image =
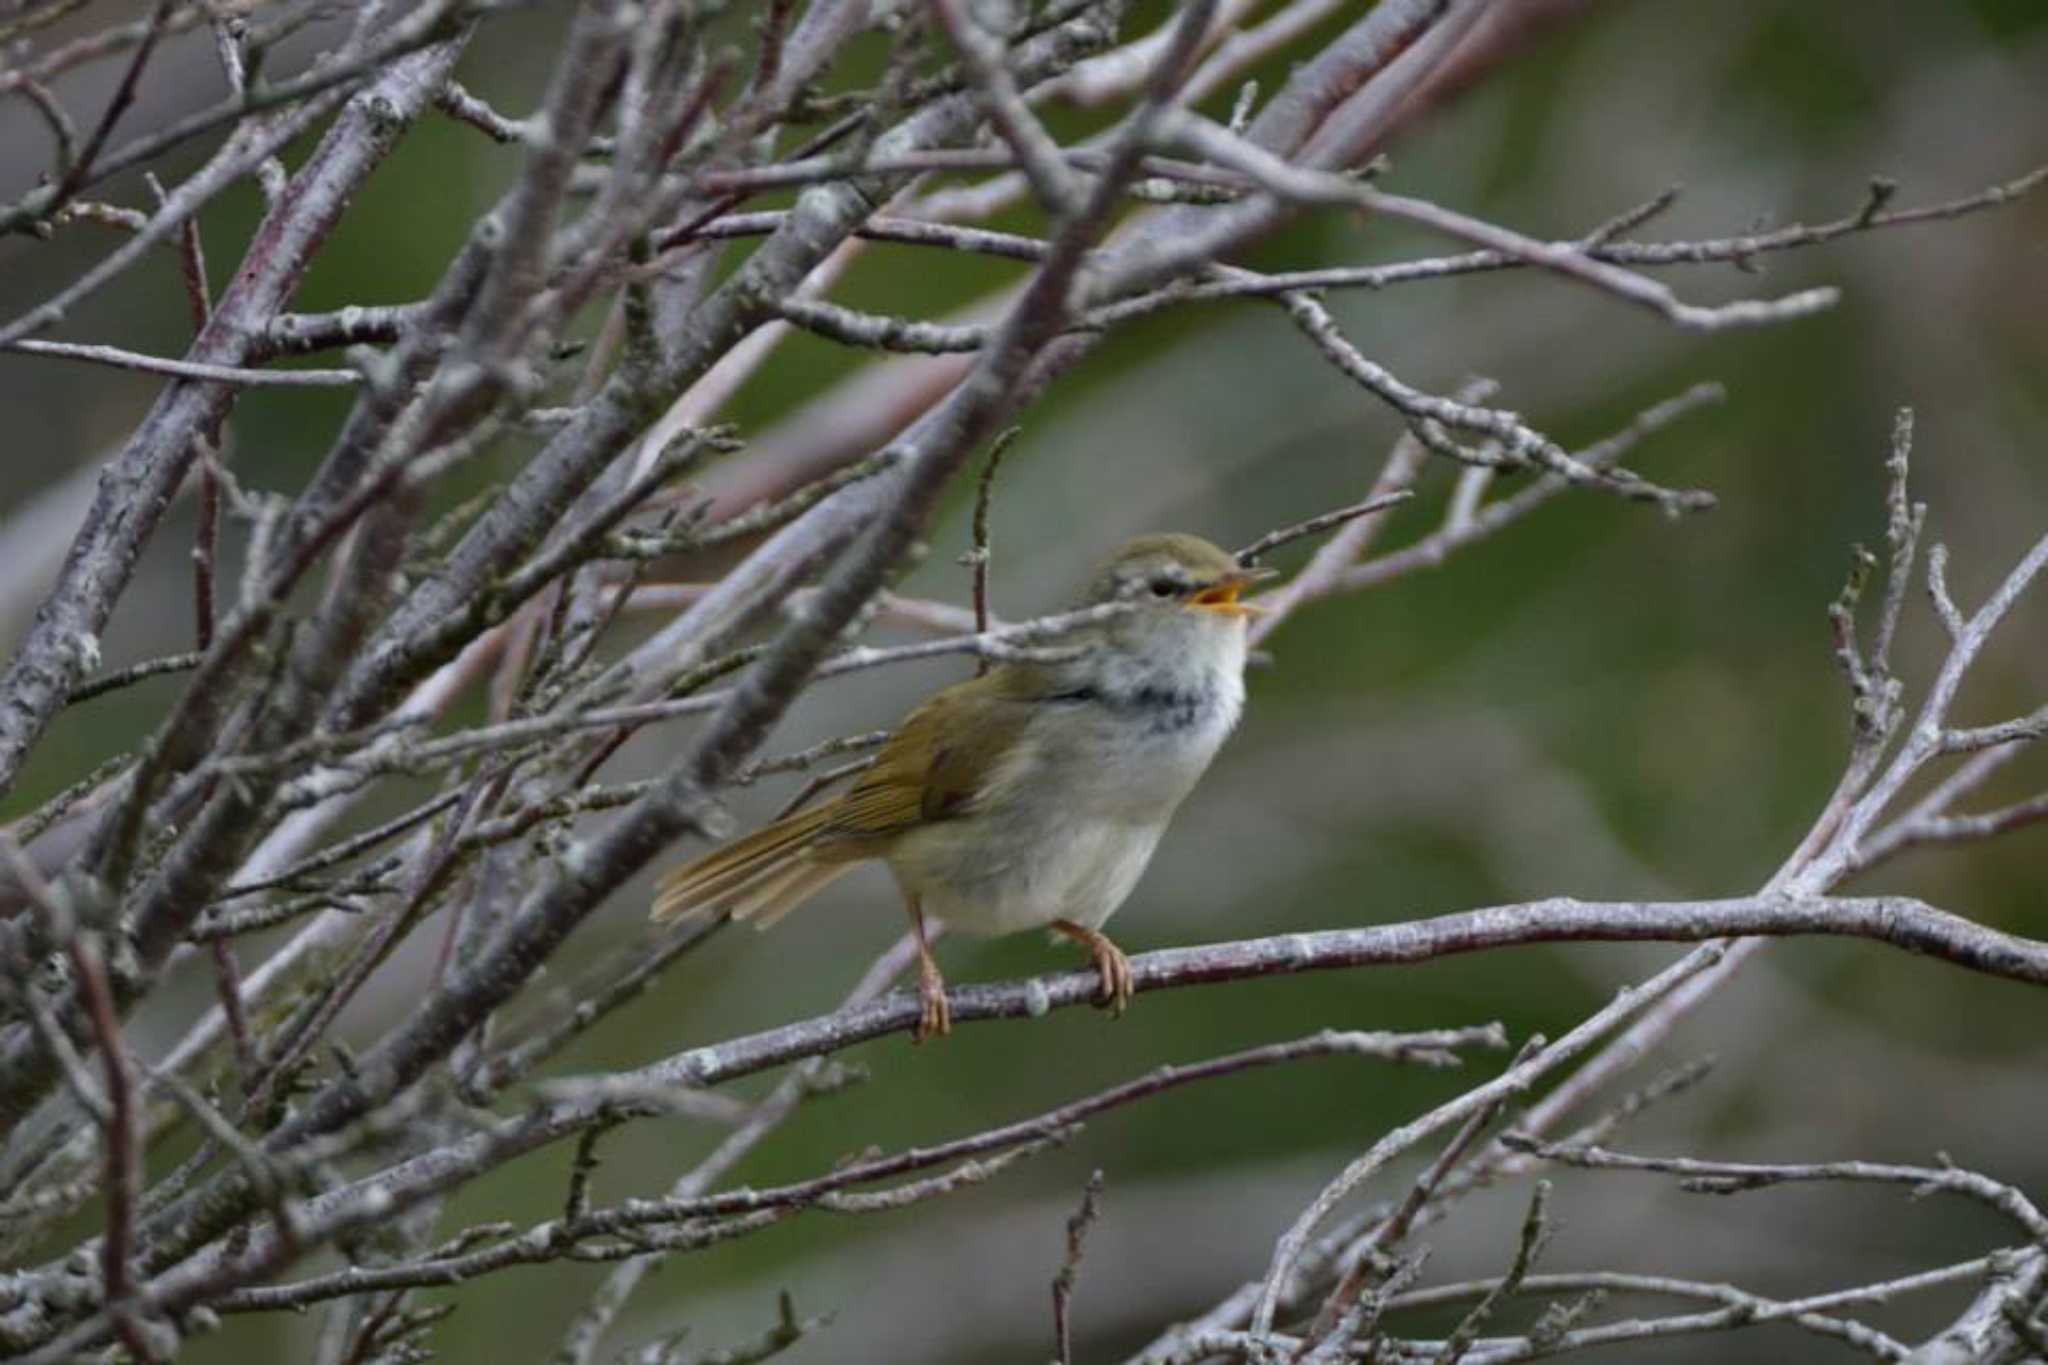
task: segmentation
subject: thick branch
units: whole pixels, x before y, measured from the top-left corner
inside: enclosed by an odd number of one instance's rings
[[[1884,942],[1989,974],[2048,986],[2048,943],[2007,935],[1907,898],[1748,898],[1697,902],[1589,902],[1561,899],[1497,906],[1405,923],[1287,935],[1147,953],[1131,958],[1135,989],[1141,992],[1313,970],[1408,963],[1513,945],[1563,941],[1705,941],[1736,935],[1862,937]],[[827,1053],[913,1026],[919,1015],[917,1000],[904,993],[863,1007],[688,1051],[626,1075],[646,1084],[717,1084],[797,1059]],[[1079,970],[1016,982],[956,989],[949,994],[954,1021],[1035,1017],[1050,1009],[1094,1002],[1101,986],[1094,972]]]

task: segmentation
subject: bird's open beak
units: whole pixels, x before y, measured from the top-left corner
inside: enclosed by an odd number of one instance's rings
[[[1240,594],[1251,583],[1274,576],[1275,571],[1261,567],[1237,571],[1196,592],[1190,600],[1190,606],[1234,617],[1251,617],[1265,610],[1252,603],[1240,601]]]

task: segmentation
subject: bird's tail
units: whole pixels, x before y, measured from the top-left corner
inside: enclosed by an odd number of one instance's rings
[[[650,918],[658,924],[689,916],[728,913],[735,919],[754,921],[758,929],[767,929],[851,868],[852,862],[817,858],[811,839],[832,818],[830,804],[785,818],[665,873],[659,883]]]

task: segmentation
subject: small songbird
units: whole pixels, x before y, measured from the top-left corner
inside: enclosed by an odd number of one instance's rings
[[[1246,585],[1266,575],[1195,535],[1140,536],[1120,549],[1092,580],[1083,604],[1122,603],[1130,607],[1080,631],[1057,656],[1004,661],[980,676],[942,689],[909,714],[859,779],[840,796],[770,825],[667,873],[660,883],[653,920],[723,912],[766,929],[862,860],[883,859],[902,890],[919,949],[921,1015],[916,1039],[951,1029],[944,982],[925,937],[926,912],[963,931],[989,936],[1045,927],[1087,946],[1101,977],[1103,1002],[1120,1015],[1134,990],[1128,958],[1100,929],[1133,890],[1175,810],[1205,770],[1241,714],[1249,605],[1238,598]]]

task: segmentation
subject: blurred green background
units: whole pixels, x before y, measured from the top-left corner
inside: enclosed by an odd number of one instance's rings
[[[1765,258],[1761,277],[1718,266],[1665,276],[1695,302],[1838,283],[1842,306],[1791,327],[1695,336],[1559,280],[1506,273],[1331,299],[1359,348],[1426,389],[1490,375],[1509,406],[1570,445],[1597,438],[1649,403],[1711,378],[1729,395],[1630,456],[1652,478],[1714,489],[1720,510],[1679,523],[1600,494],[1575,494],[1437,570],[1307,610],[1274,636],[1243,727],[1180,818],[1114,929],[1129,949],[1399,919],[1548,895],[1694,898],[1753,890],[1804,834],[1845,758],[1848,710],[1823,619],[1855,543],[1882,537],[1882,461],[1895,408],[1918,410],[1914,486],[1968,606],[2048,527],[2048,193],[2012,208]],[[1874,7],[1856,0],[1611,0],[1549,34],[1399,140],[1387,185],[1544,236],[1571,236],[1678,181],[1687,193],[1647,236],[1712,236],[1853,212],[1874,173],[1898,180],[1900,206],[1969,194],[2048,158],[2048,8],[2032,0]],[[1110,1360],[1264,1268],[1273,1239],[1326,1177],[1381,1132],[1477,1079],[1339,1059],[1253,1073],[1117,1112],[1000,1181],[903,1214],[853,1219],[818,1212],[669,1266],[634,1299],[618,1345],[688,1326],[701,1349],[767,1326],[778,1288],[837,1322],[786,1360],[1037,1361],[1049,1355],[1047,1288],[1082,1181],[1099,1167],[1108,1191],[1076,1304],[1082,1360]],[[1272,306],[1249,302],[1166,313],[1113,338],[1026,416],[994,508],[994,606],[1015,617],[1064,602],[1099,553],[1136,530],[1189,528],[1228,544],[1359,496],[1399,429],[1391,415],[1321,361]],[[1865,944],[1777,943],[1642,1072],[1712,1052],[1715,1076],[1632,1131],[1621,1146],[1726,1158],[1955,1160],[2048,1193],[2048,998]],[[1155,1066],[1318,1030],[1502,1022],[1553,1035],[1677,950],[1640,946],[1513,950],[1401,970],[1337,973],[1148,997],[1117,1025],[1092,1011],[963,1032],[915,1053],[898,1038],[853,1055],[872,1079],[811,1106],[737,1172],[748,1184],[804,1175],[862,1148],[947,1138],[1032,1112]],[[1973,1255],[2007,1234],[1978,1212],[1880,1189],[1768,1192],[1704,1201],[1653,1177],[1562,1177],[1549,1268],[1669,1271],[1781,1295],[1848,1284]],[[863,871],[771,938],[725,933],[560,1062],[562,1072],[625,1064],[828,1008],[902,925],[885,878]],[[417,298],[515,162],[465,128],[434,120],[412,134],[359,200],[299,296],[305,309]],[[16,356],[0,366],[11,429],[3,538],[118,443],[156,392],[149,380]],[[1982,847],[1909,855],[1865,880],[2012,931],[2048,936],[2041,894],[2048,830]],[[433,1340],[450,1361],[540,1357],[604,1268],[550,1266],[475,1285]],[[269,391],[237,405],[233,461],[252,487],[294,489],[327,444],[344,404],[331,395]],[[76,710],[55,725],[12,809],[23,809],[143,735],[177,687],[167,680]],[[174,511],[106,638],[109,665],[186,647],[188,508]],[[1010,269],[876,249],[834,296],[865,307],[941,317]],[[815,690],[776,733],[771,751],[884,724],[962,665],[862,674]],[[176,354],[190,327],[167,256],[80,311],[62,335]],[[2048,697],[2048,603],[2037,589],[1986,658],[1959,705],[1965,723],[2003,719]],[[724,414],[760,438],[868,360],[802,336],[787,342]],[[525,109],[555,52],[560,6],[487,25],[461,74],[505,109]],[[632,1126],[606,1141],[599,1199],[660,1190],[719,1135],[681,1120]],[[1419,234],[1327,215],[1260,248],[1260,266],[1364,263],[1439,249]],[[1523,1191],[1480,1197],[1434,1243],[1430,1280],[1496,1272],[1508,1257]],[[464,1192],[444,1224],[558,1211],[570,1152],[550,1149]],[[0,248],[0,303],[11,316],[107,247],[86,228]],[[1771,1329],[1660,1347],[1657,1360],[1836,1359],[1810,1335]],[[941,946],[956,982],[1045,970],[1072,958],[1032,938]],[[964,602],[966,505],[956,497],[905,591]],[[349,1031],[371,1039],[417,997],[436,932],[365,994]],[[285,1358],[310,1339],[302,1320],[236,1320],[201,1359]],[[552,978],[640,931],[638,888],[592,922]],[[258,207],[248,189],[206,219],[218,287]],[[13,555],[0,628],[17,637],[52,565]],[[0,148],[10,187],[45,153],[40,126],[17,107]],[[1942,643],[1916,596],[1900,647],[1909,678],[1925,680]],[[1955,1310],[1956,1293],[1877,1312],[1873,1320],[1910,1337]],[[1386,544],[1431,528],[1450,477],[1437,468]],[[1984,799],[2012,798],[2048,784],[2048,758],[2034,756]],[[678,734],[643,740],[610,774],[650,770]],[[791,789],[766,785],[734,801],[742,821],[771,811]],[[206,91],[206,54],[190,44],[169,53]],[[1270,91],[1305,45],[1259,72]]]

